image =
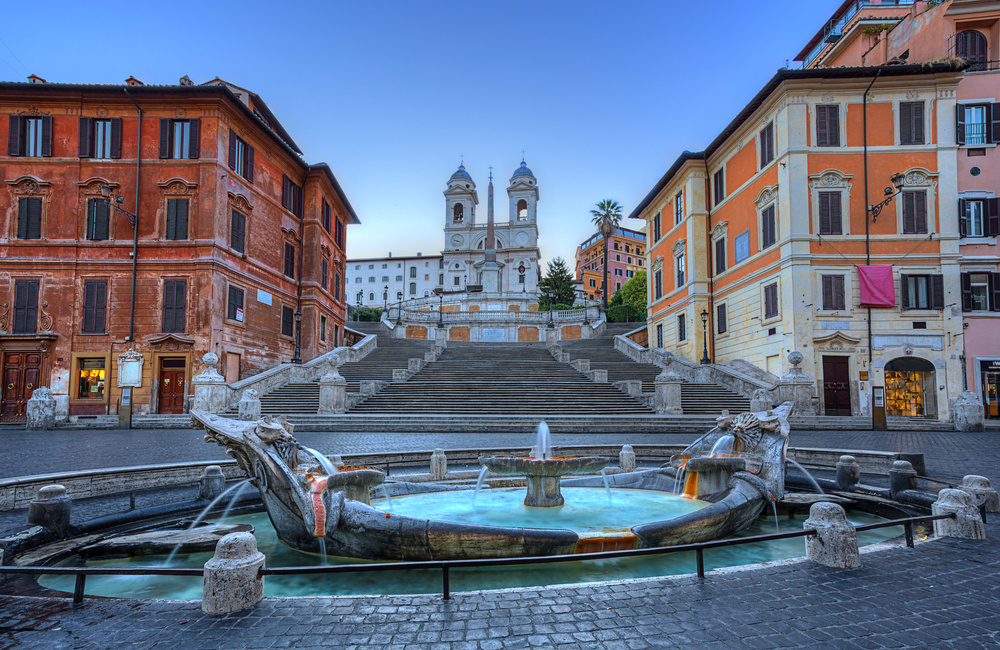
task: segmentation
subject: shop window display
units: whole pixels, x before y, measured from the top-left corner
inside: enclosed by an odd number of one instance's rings
[[[79,399],[103,399],[105,396],[105,359],[81,359],[80,362],[78,396]]]
[[[936,400],[935,371],[933,365],[924,360],[911,358],[901,358],[889,362],[885,367],[886,411],[888,416],[907,417],[936,417]]]

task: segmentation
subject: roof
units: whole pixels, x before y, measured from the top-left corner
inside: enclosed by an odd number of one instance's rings
[[[302,151],[287,132],[260,96],[256,93],[247,89],[237,86],[218,77],[201,85],[205,85],[222,84],[233,87],[248,93],[252,100],[253,105],[250,109],[260,112],[265,122],[276,131],[279,136],[284,140],[297,152],[301,155]]]
[[[360,220],[335,176],[327,163],[317,163],[309,166],[309,170],[315,170],[323,172],[327,177],[339,197],[352,218],[351,224],[361,224]]]
[[[400,261],[398,262],[413,260],[429,260],[443,258],[443,254],[432,254],[430,255],[419,255],[382,257],[370,258],[348,258],[345,263],[379,262]]]
[[[846,12],[856,0],[844,0],[838,9],[834,11],[830,18],[826,21],[816,34],[809,41],[798,55],[793,60],[800,61],[804,60],[813,47],[822,39],[826,37],[826,31],[831,22],[835,21]]]
[[[709,145],[703,152],[683,152],[628,217],[639,219],[640,215],[671,180],[686,160],[708,159],[739,129],[783,82],[805,79],[868,79],[873,77],[879,69],[880,77],[916,76],[963,71],[971,64],[967,62],[950,61],[946,62],[900,65],[802,69],[796,70],[780,69]]]

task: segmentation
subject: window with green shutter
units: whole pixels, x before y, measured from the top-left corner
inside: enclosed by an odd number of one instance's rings
[[[167,199],[167,215],[165,231],[165,239],[170,240],[184,240],[188,239],[188,225],[189,199],[183,198]]]

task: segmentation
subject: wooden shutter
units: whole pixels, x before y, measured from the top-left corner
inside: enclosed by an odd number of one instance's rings
[[[52,116],[42,116],[41,121],[42,128],[41,139],[41,157],[52,157],[52,128],[53,120]]]
[[[845,295],[844,276],[838,275],[833,277],[834,301],[834,309],[839,310],[845,310]]]
[[[286,209],[290,209],[290,180],[288,176],[283,174],[282,183],[282,206]]]
[[[966,143],[965,111],[965,106],[961,104],[956,104],[956,140],[957,144],[962,145]]]
[[[903,194],[903,234],[915,233],[915,218],[915,198],[916,192],[906,190]]]
[[[168,199],[167,204],[167,212],[165,232],[165,238],[168,240],[173,240],[177,239],[176,235],[177,213],[177,199]]]
[[[962,305],[963,311],[968,312],[973,310],[973,302],[971,282],[971,273],[960,273],[961,281]]]
[[[722,334],[727,331],[727,320],[726,305],[719,305],[717,308],[717,315],[718,333]]]
[[[230,129],[229,135],[228,158],[228,164],[229,168],[235,170],[236,164],[237,138],[234,130]]]
[[[95,239],[96,206],[97,199],[88,199],[87,204],[87,218],[85,239],[90,240]]]
[[[1000,273],[989,273],[989,290],[990,306],[992,311],[1000,311]]]
[[[110,120],[111,126],[110,158],[115,159],[121,159],[122,141],[122,118],[113,118]]]
[[[715,249],[716,275],[720,274],[725,271],[727,267],[726,265],[727,261],[726,256],[726,239],[720,239],[715,242]]]
[[[834,302],[834,291],[833,284],[834,276],[828,276],[824,275],[822,278],[822,306],[823,310],[831,310],[835,309]]]
[[[96,332],[95,325],[96,297],[96,281],[89,280],[84,282],[83,326],[82,331],[85,333],[92,333]]]
[[[17,239],[28,239],[27,235],[29,220],[29,206],[30,198],[24,197],[20,197],[18,200],[18,216]]]
[[[822,147],[830,146],[828,136],[828,106],[824,105],[817,105],[816,118],[817,125],[816,129],[817,137],[817,146]]]
[[[835,147],[840,147],[840,142],[839,137],[840,133],[839,128],[839,105],[829,105],[827,107],[828,119],[827,124],[828,142],[828,146]]]
[[[841,202],[842,196],[840,192],[834,192],[830,194],[829,204],[830,216],[830,234],[837,235],[843,234],[842,219],[842,206]]]
[[[171,154],[171,149],[170,144],[171,138],[172,122],[170,119],[162,118],[158,121],[160,122],[159,143],[159,158],[164,159],[170,158]]]
[[[289,307],[282,305],[282,313],[281,334],[287,336],[293,336],[294,332],[293,319],[293,310]]]
[[[908,144],[912,144],[913,134],[913,125],[912,108],[913,104],[908,102],[900,102],[900,143],[904,145]]]
[[[42,198],[38,197],[29,197],[27,200],[27,214],[26,239],[41,239],[41,224]]]
[[[931,293],[931,302],[930,309],[943,310],[945,307],[944,284],[943,285],[944,275],[934,275],[929,276]]]
[[[90,117],[81,116],[79,119],[78,157],[83,158],[87,158],[91,157],[91,136],[92,122]]]
[[[294,256],[295,250],[293,245],[286,242],[284,245],[284,275],[290,278],[294,278]]]
[[[986,236],[1000,236],[1000,198],[991,198],[986,201]]]
[[[174,280],[164,280],[164,287],[163,313],[162,332],[172,332],[174,320]]]
[[[248,144],[246,146],[247,152],[247,156],[245,174],[246,172],[245,179],[252,184],[254,181],[254,148]]]
[[[245,253],[245,216],[233,209],[232,215],[231,228],[231,239],[230,246],[235,250],[241,253]]]
[[[189,122],[189,159],[198,159],[200,156],[200,119],[191,119]]]
[[[23,121],[21,116],[11,114],[9,118],[8,145],[8,156],[18,156],[23,155]]]
[[[184,240],[188,239],[188,223],[189,203],[189,199],[175,199],[176,203],[176,214],[175,239],[180,240]]]
[[[335,273],[334,284],[334,295],[335,299],[340,300],[341,296],[341,277],[339,273]],[[443,285],[443,274],[439,283]]]
[[[15,303],[13,327],[13,333],[32,333],[36,332],[38,280],[20,280],[15,282]]]
[[[328,262],[326,258],[321,259],[321,285],[323,289],[327,289],[328,285]]]
[[[914,192],[914,217],[915,233],[927,233],[927,209],[926,202],[927,196],[926,191],[921,190]]]
[[[186,295],[186,280],[174,280],[174,296],[173,327],[172,332],[181,333],[185,332]]]
[[[830,197],[832,193],[826,192],[819,192],[819,209],[820,231],[820,235],[827,235],[832,234],[831,226],[830,205]]]
[[[968,236],[968,230],[966,222],[967,202],[965,199],[959,199],[958,206],[958,221],[960,237],[964,237]]]
[[[923,118],[924,102],[913,102],[911,111],[912,117],[912,144],[924,144],[925,140],[924,135],[924,120]]]
[[[240,294],[242,291],[230,285],[228,295],[228,311],[227,316],[229,320],[236,320],[237,314],[237,309],[242,308],[242,297]]]
[[[107,202],[101,199],[88,199],[88,206],[87,239],[94,240],[109,240],[109,226],[110,208]]]
[[[95,287],[94,331],[102,333],[106,331],[106,313],[107,291],[107,281],[94,281]]]
[[[906,310],[910,309],[909,302],[909,294],[908,275],[904,274],[900,274],[900,287],[901,305],[901,309]]]

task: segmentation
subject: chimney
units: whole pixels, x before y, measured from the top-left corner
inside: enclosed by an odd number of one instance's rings
[[[146,85],[135,77],[130,75],[130,77],[125,80],[125,84],[129,86],[139,86]]]
[[[186,75],[185,75],[179,79],[179,85],[184,86],[195,86],[194,82]]]
[[[46,83],[48,82],[44,79],[36,75],[32,74],[28,78],[29,83]]]
[[[421,257],[422,255],[422,253],[421,252],[417,252],[416,255],[417,257]]]

